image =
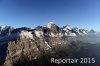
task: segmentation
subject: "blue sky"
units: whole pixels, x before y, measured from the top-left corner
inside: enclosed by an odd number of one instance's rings
[[[26,26],[27,27],[33,27],[33,28],[39,25],[45,25],[49,22],[55,22],[57,25],[62,26],[68,24],[69,24],[75,27],[90,29],[94,29],[98,31],[100,31],[100,0],[0,0],[0,25],[10,25],[16,27],[22,27]]]

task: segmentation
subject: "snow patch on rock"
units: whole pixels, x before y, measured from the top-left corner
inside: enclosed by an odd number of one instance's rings
[[[63,37],[63,33],[60,32],[59,35],[59,37]]]
[[[43,36],[44,32],[43,34],[43,31],[36,30],[35,33],[36,36],[39,37]]]
[[[25,31],[21,31],[19,35],[21,38],[26,38],[33,39],[33,36],[31,32]]]
[[[50,49],[52,47],[45,41],[46,46],[46,50]]]
[[[77,36],[75,33],[67,32],[65,32],[65,36]]]
[[[56,36],[52,31],[50,34],[51,37],[56,37]]]

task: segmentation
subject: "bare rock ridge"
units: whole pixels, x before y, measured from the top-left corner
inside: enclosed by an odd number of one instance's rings
[[[37,26],[37,27],[33,29],[25,27],[19,28],[14,28],[10,26],[6,26],[5,28],[0,27],[0,47],[1,47],[6,46],[2,49],[0,48],[0,61],[1,59],[4,61],[0,62],[2,64],[0,65],[7,66],[15,66],[16,64],[20,59],[23,56],[27,57],[29,60],[33,60],[38,58],[41,54],[42,53],[45,51],[49,50],[56,45],[62,44],[66,44],[69,45],[70,43],[70,42],[79,40],[80,36],[81,38],[84,37],[88,36],[90,32],[88,30],[84,29],[74,28],[69,25],[67,25],[63,27],[62,28],[56,25],[55,23],[51,22],[46,25],[48,26]],[[3,52],[2,53],[1,50],[3,51],[3,49],[5,53],[4,54],[5,54],[3,58],[2,56]],[[7,50],[4,50],[5,49]]]

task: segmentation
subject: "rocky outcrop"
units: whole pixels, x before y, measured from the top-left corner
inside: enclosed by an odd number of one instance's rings
[[[5,49],[6,49],[4,53],[6,55],[4,55],[5,61],[2,61],[2,63],[4,62],[3,66],[16,66],[16,64],[20,61],[18,60],[22,60],[23,57],[26,58],[31,61],[39,58],[41,55],[42,54],[46,51],[51,49],[52,48],[57,45],[62,45],[67,44],[65,45],[70,45],[70,43],[74,41],[78,41],[80,39],[79,37],[87,36],[88,34],[87,30],[83,29],[73,28],[71,26],[67,25],[62,28],[61,28],[52,22],[51,22],[46,26],[39,26],[34,29],[29,28],[25,27],[19,28],[14,29],[14,28],[10,26],[5,28],[6,29],[0,30],[1,31],[0,38],[0,47],[2,46],[5,46],[6,45]],[[1,53],[1,47],[0,50],[1,55],[4,56],[2,55],[3,53],[2,51]],[[6,40],[6,44],[5,42]]]
[[[56,45],[63,44],[70,44],[70,43],[72,40],[75,41],[75,39],[70,37],[69,38],[65,38],[61,37],[63,38],[59,37],[48,37],[50,38],[46,37],[42,37],[42,38],[35,37],[34,41],[33,39],[24,39],[26,38],[22,39],[22,38],[15,41],[10,42],[8,43],[7,54],[6,60],[4,64],[4,66],[11,66],[16,65],[17,62],[18,64],[19,59],[20,61],[23,56],[27,57],[27,59],[29,59],[31,61],[39,58],[42,53],[50,49]]]

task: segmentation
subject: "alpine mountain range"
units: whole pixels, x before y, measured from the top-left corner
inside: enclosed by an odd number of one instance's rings
[[[60,27],[53,22],[50,22],[46,25],[48,26],[38,26],[35,28],[34,29],[26,27],[16,28],[15,28],[11,26],[6,26],[4,27],[0,26],[0,66],[22,66],[17,64],[20,64],[19,60],[22,58],[22,54],[23,55],[29,59],[30,61],[33,60],[37,59],[42,55],[40,54],[46,51],[51,50],[52,48],[57,46],[58,45],[70,45],[72,41],[76,42],[81,41],[85,43],[92,43],[90,44],[98,43],[100,42],[99,37],[100,39],[100,36],[97,35],[100,35],[100,33],[97,32],[93,30],[81,29],[76,27],[72,27],[69,25],[65,25],[67,26]]]

